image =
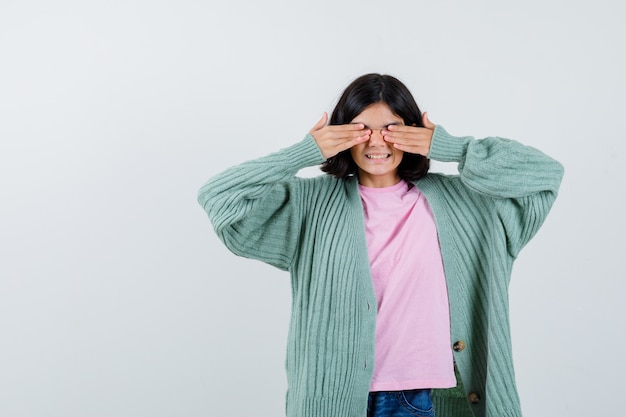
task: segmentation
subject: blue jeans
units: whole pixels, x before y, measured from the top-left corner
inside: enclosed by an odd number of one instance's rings
[[[367,412],[367,417],[435,417],[434,409],[431,399],[431,389],[418,389],[416,390],[369,392]]]

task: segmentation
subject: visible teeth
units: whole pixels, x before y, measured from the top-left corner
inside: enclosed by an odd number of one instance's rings
[[[369,159],[384,159],[390,156],[389,154],[377,154],[375,155],[367,155],[365,156]]]

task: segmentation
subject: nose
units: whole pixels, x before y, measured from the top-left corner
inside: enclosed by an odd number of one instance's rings
[[[371,129],[371,133],[369,141],[371,146],[380,146],[385,145],[386,142],[384,141],[382,133],[383,129]]]

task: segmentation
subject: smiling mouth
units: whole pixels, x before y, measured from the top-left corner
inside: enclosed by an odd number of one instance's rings
[[[367,159],[385,159],[390,157],[392,155],[390,154],[367,154],[365,155]]]

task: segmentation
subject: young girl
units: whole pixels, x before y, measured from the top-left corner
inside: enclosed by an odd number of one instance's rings
[[[260,260],[290,272],[293,296],[287,355],[288,389],[286,411],[288,417],[476,416],[503,417],[522,416],[514,379],[508,312],[508,286],[512,265],[524,245],[535,235],[556,198],[563,172],[562,165],[537,150],[503,138],[453,137],[422,114],[406,86],[389,75],[367,74],[353,81],[343,93],[328,122],[326,113],[302,141],[268,156],[238,165],[212,178],[199,191],[199,201],[208,214],[218,236],[234,254]],[[429,159],[458,162],[459,176],[428,173]],[[302,168],[320,164],[327,175],[304,179],[295,175]]]

